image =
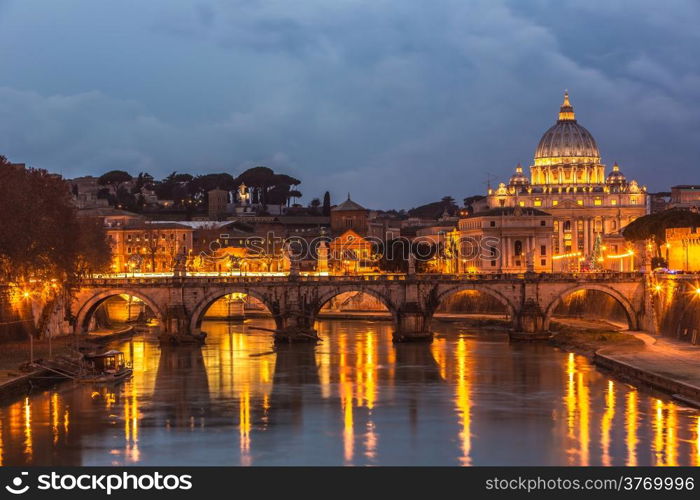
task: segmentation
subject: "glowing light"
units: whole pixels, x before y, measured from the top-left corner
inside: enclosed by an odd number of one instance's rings
[[[25,445],[24,450],[25,455],[27,456],[29,461],[31,461],[33,456],[32,420],[30,400],[26,397],[24,403],[24,438],[25,436],[24,445]]]
[[[458,411],[461,415],[461,427],[460,434],[462,453],[460,460],[461,465],[468,467],[471,463],[471,408],[472,404],[471,399],[471,392],[469,366],[469,353],[464,338],[460,338],[457,347],[457,368],[458,372],[456,405]]]
[[[608,383],[608,389],[606,395],[606,407],[601,424],[601,436],[602,458],[602,462],[604,466],[610,466],[611,464],[610,448],[612,423],[615,413],[615,401],[614,384],[611,379]]]
[[[557,255],[552,256],[553,261],[554,260],[558,260],[566,258],[581,257],[581,252],[574,252],[570,253]]]
[[[653,442],[655,461],[655,465],[660,466],[665,465],[663,453],[664,451],[664,430],[665,426],[663,410],[663,402],[657,398],[655,401],[655,408],[653,425],[654,431],[654,438]]]
[[[246,386],[240,401],[239,416],[240,447],[242,464],[247,466],[251,464],[250,450],[251,440],[250,435],[252,427],[251,418],[250,389]]]
[[[605,258],[612,259],[620,259],[622,258],[634,256],[634,252],[635,251],[631,250],[627,252],[622,254],[613,255],[609,255]]]
[[[637,395],[636,391],[632,390],[627,394],[626,421],[626,432],[627,457],[626,466],[637,466],[637,445],[639,440],[637,435],[638,421]]]
[[[658,284],[656,286],[655,284],[654,290],[657,292],[661,292],[662,290],[662,286]]]

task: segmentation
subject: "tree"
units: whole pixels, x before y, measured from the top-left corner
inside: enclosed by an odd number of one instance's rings
[[[94,273],[106,272],[110,269],[111,259],[111,248],[108,241],[107,236],[102,220],[96,217],[85,217],[78,219],[78,232],[76,266],[76,273],[80,276],[85,276]]]
[[[270,168],[263,166],[258,166],[249,169],[238,176],[233,182],[237,186],[244,184],[253,189],[253,202],[265,206],[270,203],[275,204],[283,204],[288,202],[290,190],[291,186],[296,186],[300,184],[300,180],[285,174],[277,174]]]
[[[331,201],[330,194],[327,190],[324,195],[322,209],[322,215],[327,217],[330,216],[331,208]]]
[[[133,179],[131,175],[125,171],[117,170],[113,170],[106,173],[99,177],[98,181],[98,185],[109,186],[112,188],[114,194],[117,195],[121,186],[125,183],[129,182]]]
[[[602,240],[601,233],[598,233],[595,240],[594,245],[590,259],[590,269],[594,271],[598,271],[602,269],[601,260],[603,259],[602,246]]]
[[[622,231],[623,236],[630,241],[642,241],[653,240],[656,247],[656,256],[661,258],[661,247],[666,241],[666,229],[680,227],[700,227],[700,214],[696,212],[679,208],[675,208],[637,218],[625,227]]]
[[[319,198],[314,198],[310,201],[309,206],[313,214],[318,215],[319,211],[319,207],[321,206],[321,202]]]
[[[47,283],[51,280],[62,283],[89,269],[101,268],[105,261],[110,260],[109,249],[88,237],[89,227],[82,230],[72,203],[68,184],[59,176],[40,169],[29,168],[11,164],[4,157],[0,162],[0,279],[5,282],[26,283]],[[98,256],[91,251],[104,252],[105,256]],[[90,243],[83,243],[87,237]],[[82,247],[89,244],[89,249]]]
[[[292,190],[289,192],[288,199],[288,204],[290,198],[293,198],[296,203],[296,199],[302,197],[302,193],[300,191],[296,190]]]

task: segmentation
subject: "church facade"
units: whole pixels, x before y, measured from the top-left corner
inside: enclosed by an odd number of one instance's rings
[[[647,193],[645,187],[626,178],[617,162],[607,174],[596,141],[588,130],[578,123],[567,92],[565,96],[556,123],[544,133],[535,151],[534,159],[528,177],[519,163],[509,181],[489,190],[486,197],[473,206],[474,212],[460,222],[460,229],[472,242],[475,235],[473,219],[492,210],[510,208],[494,220],[489,220],[488,232],[495,233],[499,224],[518,225],[516,221],[509,221],[508,217],[522,217],[523,210],[535,210],[551,215],[550,241],[543,245],[542,227],[534,225],[530,234],[522,224],[522,235],[501,239],[498,248],[500,255],[495,263],[483,258],[475,261],[471,267],[480,272],[516,272],[534,268],[538,271],[556,272],[578,270],[631,270],[639,266],[638,258],[635,265],[635,249],[627,245],[620,231],[633,220],[647,213]],[[530,256],[522,256],[523,248],[533,248]]]

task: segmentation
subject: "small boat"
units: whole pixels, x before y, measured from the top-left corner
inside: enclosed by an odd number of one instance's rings
[[[80,382],[91,383],[107,383],[121,381],[131,376],[133,371],[130,363],[125,361],[123,352],[116,350],[112,350],[98,354],[86,354],[83,359],[85,371],[77,378]]]

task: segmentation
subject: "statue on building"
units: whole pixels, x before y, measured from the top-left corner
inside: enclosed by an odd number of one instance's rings
[[[296,246],[294,242],[288,240],[284,243],[283,252],[284,267],[289,270],[289,276],[299,276],[299,262],[297,257]]]
[[[187,256],[185,255],[184,250],[179,252],[174,259],[174,264],[173,275],[176,277],[182,277],[186,276],[186,268]]]
[[[534,262],[534,250],[533,248],[529,248],[526,252],[526,272],[529,273],[534,273],[535,269]]]
[[[243,182],[239,187],[237,192],[239,203],[242,205],[249,205],[250,203],[250,194],[247,187]]]

